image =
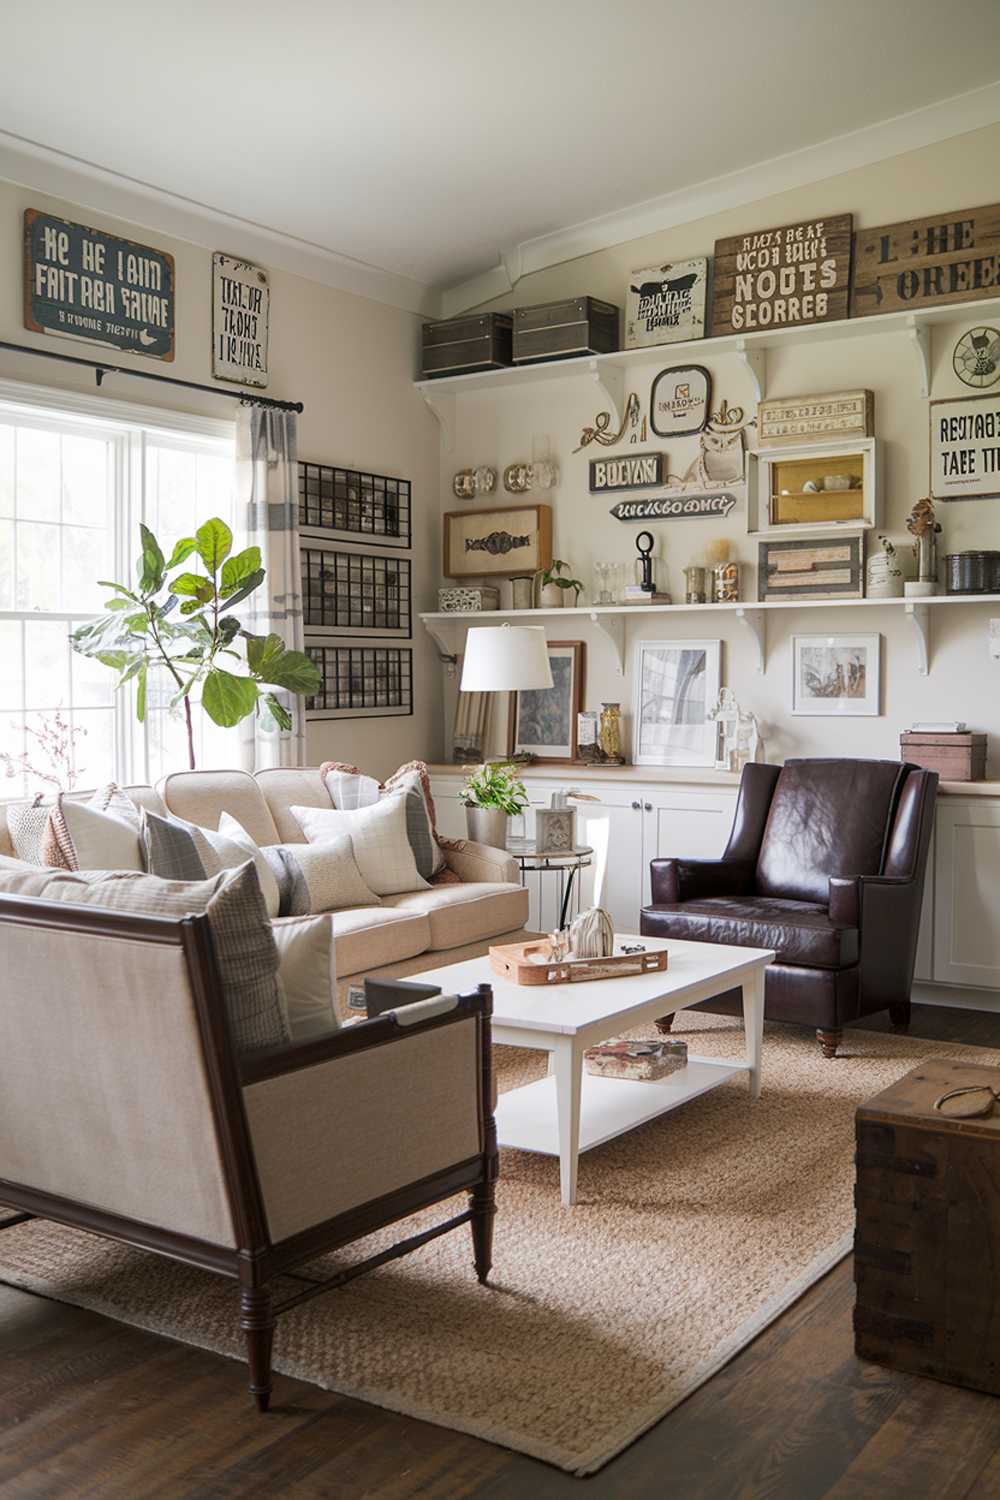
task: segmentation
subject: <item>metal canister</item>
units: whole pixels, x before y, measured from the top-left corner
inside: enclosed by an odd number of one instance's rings
[[[971,550],[945,556],[946,593],[951,594],[987,594],[1000,592],[1000,551],[988,550]]]

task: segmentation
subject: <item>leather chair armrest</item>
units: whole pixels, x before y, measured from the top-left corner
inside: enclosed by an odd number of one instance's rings
[[[438,842],[444,854],[447,867],[455,873],[463,883],[482,882],[519,884],[519,872],[517,862],[505,851],[468,840],[440,838]]]
[[[751,889],[755,865],[752,861],[735,859],[705,860],[668,858],[651,861],[651,893],[653,905],[669,904],[718,896],[734,896],[748,894]]]
[[[859,882],[857,878],[830,877],[829,882],[828,910],[831,922],[846,926],[856,927],[860,926],[861,904]]]
[[[908,1000],[910,996],[920,921],[923,883],[921,878],[878,876],[860,878],[861,981],[864,1013]]]

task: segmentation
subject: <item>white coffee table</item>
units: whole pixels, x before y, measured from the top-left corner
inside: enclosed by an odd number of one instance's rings
[[[488,955],[410,976],[414,980],[439,985],[446,994],[467,991],[487,981],[494,991],[492,1035],[496,1043],[548,1051],[552,1060],[548,1077],[501,1095],[496,1112],[499,1144],[559,1157],[562,1202],[575,1203],[578,1155],[718,1086],[743,1071],[747,1074],[751,1099],[759,1097],[765,971],[776,955],[768,950],[616,934],[616,945],[641,942],[647,950],[669,949],[669,969],[645,975],[544,988],[512,985],[494,973]],[[745,1041],[744,1057],[724,1060],[689,1054],[687,1067],[656,1081],[637,1081],[594,1076],[584,1070],[585,1049],[637,1026],[738,987],[742,987]]]

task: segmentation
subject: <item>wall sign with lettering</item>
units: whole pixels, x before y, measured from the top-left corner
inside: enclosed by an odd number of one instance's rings
[[[650,520],[685,519],[727,516],[736,504],[736,496],[730,492],[717,492],[694,495],[686,494],[620,501],[610,509],[610,515],[623,522]]]
[[[254,264],[217,252],[213,256],[213,377],[241,384],[265,387],[268,383],[269,306],[270,292],[267,272]]]
[[[628,285],[625,327],[625,347],[632,348],[702,338],[704,334],[708,262],[705,256],[684,261],[645,268],[632,273]]]
[[[664,454],[655,452],[629,455],[620,457],[595,459],[590,461],[590,493],[602,493],[619,490],[655,488],[664,484]]]
[[[1000,394],[930,402],[931,498],[944,500],[995,497],[1000,495]]]
[[[712,380],[710,372],[702,365],[674,366],[663,370],[655,377],[651,387],[649,416],[651,428],[657,436],[665,438],[690,435],[701,431],[707,423],[711,408]]]
[[[857,317],[912,308],[935,306],[1000,295],[1000,203],[988,206],[963,210],[857,231],[851,295],[851,315]]]
[[[76,338],[168,361],[175,359],[175,275],[174,256],[136,242],[29,208],[24,215],[24,325],[31,331]]]
[[[843,213],[827,219],[808,221],[719,240],[715,242],[715,287],[713,305],[712,336],[841,319],[847,317],[852,241],[852,215]]]

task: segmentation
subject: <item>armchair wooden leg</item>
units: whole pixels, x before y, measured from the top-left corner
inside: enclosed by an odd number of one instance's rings
[[[817,1039],[825,1058],[835,1058],[843,1034],[842,1027],[833,1029],[817,1029]]]
[[[670,1034],[676,1013],[671,1013],[656,1020],[655,1024],[658,1031],[663,1034]]]
[[[889,1015],[893,1027],[899,1029],[907,1029],[911,1021],[911,1003],[908,999],[889,1006]]]
[[[480,1282],[485,1283],[491,1271],[494,1224],[496,1212],[495,1193],[495,1182],[491,1180],[480,1185],[470,1194],[470,1205],[473,1215],[471,1223],[475,1269]]]
[[[259,1412],[267,1412],[272,1388],[271,1359],[274,1325],[271,1292],[266,1288],[245,1288],[241,1289],[240,1326],[246,1337],[251,1392]]]

